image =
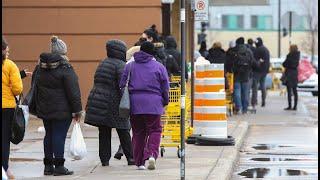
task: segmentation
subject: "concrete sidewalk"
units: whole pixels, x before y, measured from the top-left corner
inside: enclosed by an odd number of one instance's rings
[[[66,167],[76,172],[73,176],[56,177],[50,176],[43,176],[43,165],[42,161],[43,155],[43,132],[37,132],[37,128],[43,125],[41,121],[36,119],[32,119],[29,124],[25,139],[20,145],[12,145],[10,157],[11,161],[9,165],[11,170],[18,179],[131,179],[180,179],[180,160],[177,156],[177,148],[167,148],[163,158],[159,157],[157,161],[157,169],[153,171],[148,170],[142,171],[136,170],[136,166],[128,166],[124,156],[120,161],[113,158],[111,158],[109,167],[102,167],[99,160],[98,151],[98,133],[97,128],[90,126],[82,125],[82,129],[87,146],[88,154],[83,160],[77,161],[72,161],[68,156],[68,149],[70,140],[71,126],[66,143]],[[228,134],[232,136],[236,139],[236,146],[206,146],[186,145],[186,179],[222,179],[228,179],[231,175],[233,166],[237,159],[238,152],[248,128],[247,122],[233,121],[229,121],[228,130]],[[116,132],[113,130],[112,147],[112,155],[116,152],[119,142]]]

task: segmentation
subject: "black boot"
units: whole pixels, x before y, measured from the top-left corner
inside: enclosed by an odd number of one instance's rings
[[[53,159],[48,158],[44,158],[43,161],[45,166],[44,171],[44,175],[53,175],[54,173]]]
[[[128,162],[129,167],[131,165],[135,165],[135,163],[134,159],[131,158],[127,160]]]
[[[120,144],[117,152],[114,156],[114,158],[120,160],[123,155],[123,150]]]
[[[290,106],[284,109],[285,110],[291,110],[291,107]]]
[[[54,161],[55,168],[54,171],[54,176],[72,175],[73,173],[73,171],[70,171],[66,168],[64,166],[65,159],[63,158],[55,158]]]

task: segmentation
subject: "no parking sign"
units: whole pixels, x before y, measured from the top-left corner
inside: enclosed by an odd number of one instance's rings
[[[208,0],[196,0],[194,1],[195,3],[194,5],[195,11],[194,15],[195,21],[208,21],[209,19],[208,13],[209,11],[209,4]]]

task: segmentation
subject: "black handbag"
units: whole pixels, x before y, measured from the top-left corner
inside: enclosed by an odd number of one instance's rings
[[[24,100],[22,104],[25,105],[27,105],[29,108],[29,113],[33,115],[37,116],[36,107],[37,88],[37,83],[39,67],[37,66],[34,73],[34,79],[31,84],[31,87]]]
[[[285,73],[283,73],[280,79],[280,80],[282,83],[282,85],[286,85],[287,83],[287,77]]]
[[[24,117],[23,109],[18,105],[21,105],[21,100],[22,95],[20,95],[18,101],[16,98],[17,104],[17,106],[16,106],[12,122],[11,131],[11,137],[10,141],[14,144],[18,144],[23,140],[25,132],[26,124],[25,115]]]

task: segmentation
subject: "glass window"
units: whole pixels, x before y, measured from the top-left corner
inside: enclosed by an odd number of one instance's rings
[[[228,27],[228,16],[227,15],[223,15],[222,18],[222,27],[223,29],[227,29]]]
[[[273,25],[272,20],[272,16],[260,16],[254,15],[252,16],[251,17],[251,28],[253,29],[264,30],[268,30],[272,29]]]
[[[301,30],[305,30],[310,29],[308,19],[309,21],[308,16],[304,15],[305,16],[300,16],[300,24],[299,29]]]
[[[253,29],[257,29],[258,25],[258,16],[254,15],[252,16],[251,17],[251,28]]]
[[[225,29],[243,29],[244,25],[244,19],[243,15],[223,15],[222,18],[222,28]]]

